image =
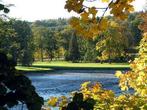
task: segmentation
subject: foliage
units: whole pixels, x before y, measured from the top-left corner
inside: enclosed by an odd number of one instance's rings
[[[11,19],[11,20],[0,19],[0,49],[3,53],[4,52],[11,57],[16,61],[20,61],[21,64],[26,65],[30,65],[32,63],[33,45],[31,39],[32,39],[31,36],[31,30],[27,22],[23,21],[15,20]]]
[[[135,94],[139,95],[143,97],[146,97],[147,95],[147,80],[146,82],[147,78],[147,43],[146,45],[147,39],[147,28],[146,30],[147,23],[146,19],[147,15],[146,13],[143,13],[142,18],[144,19],[144,23],[140,26],[141,28],[144,32],[143,38],[142,39],[140,43],[140,47],[138,48],[140,48],[138,56],[131,64],[131,69],[133,70],[126,73],[128,74],[124,74],[118,73],[117,75],[120,79],[120,85],[123,90],[125,90],[129,88],[127,87],[133,88],[135,90]]]
[[[72,26],[77,32],[79,34],[87,38],[93,38],[95,37],[102,32],[107,29],[109,21],[108,20],[104,15],[108,9],[110,9],[110,13],[116,17],[120,19],[125,19],[130,12],[134,10],[132,5],[131,3],[135,0],[111,0],[103,0],[100,2],[107,2],[108,7],[103,8],[95,7],[96,6],[89,7],[84,5],[87,0],[67,0],[66,3],[65,7],[69,12],[72,11],[76,12],[77,13],[80,15],[80,18],[74,17],[71,19],[70,23]],[[99,13],[99,10],[104,10],[103,14],[101,18],[97,18],[97,14]]]
[[[17,39],[15,30],[12,28],[12,24],[10,20],[9,22],[3,19],[0,19],[0,51],[7,53],[10,57],[11,55],[16,62],[17,58],[17,53],[18,55],[17,51],[19,47],[18,42],[17,44]]]
[[[85,39],[84,41],[84,37],[83,39],[82,37],[79,43],[80,47],[79,45],[80,48],[81,60],[85,62],[96,62],[97,57],[98,55],[98,50],[97,52],[96,48],[95,44],[96,46],[96,41],[91,40],[89,39]]]
[[[48,103],[50,106],[54,102],[54,106],[58,106],[61,110],[68,110],[69,107],[74,108],[74,104],[77,110],[87,110],[87,109],[82,106],[84,101],[85,101],[90,98],[94,101],[91,101],[96,103],[91,103],[89,107],[91,106],[94,108],[89,108],[88,110],[146,110],[147,108],[147,27],[147,13],[142,13],[141,17],[142,17],[144,21],[140,27],[143,30],[144,34],[142,39],[140,43],[139,52],[138,56],[130,65],[131,70],[124,73],[117,71],[115,75],[119,78],[119,85],[122,91],[124,91],[123,94],[120,94],[116,97],[114,92],[110,90],[106,90],[102,88],[101,84],[97,83],[91,84],[90,82],[86,82],[81,85],[81,90],[77,93],[79,94],[78,96],[76,92],[69,100],[69,102],[62,99],[58,100],[59,99],[54,97],[55,100],[50,99]],[[88,23],[89,26],[88,29],[92,29],[91,26],[91,22],[93,23],[95,21],[95,17],[97,12],[95,7],[89,8],[88,7],[88,11],[85,11],[85,9],[83,5],[84,0],[76,0],[78,1],[71,0],[67,0],[65,7],[69,11],[73,10],[81,15],[81,20],[79,23],[79,19],[75,18],[73,19],[72,26],[74,26],[78,33],[82,34],[85,37],[94,37],[95,33],[95,30],[90,31],[88,32],[84,30],[88,28],[87,27],[81,23]],[[119,18],[122,19],[126,18],[127,14],[134,9],[130,3],[134,0],[118,0],[114,1],[112,0],[107,7],[111,9],[110,11],[114,16]],[[101,26],[102,29],[98,28],[95,27],[97,31],[101,31],[102,32],[107,28],[109,28],[108,23],[104,17],[99,23],[102,23]],[[92,18],[89,17],[89,14],[92,14]],[[104,2],[110,0],[101,0]],[[128,90],[132,89],[133,91],[131,92]],[[84,35],[86,34],[90,34],[88,36]],[[105,39],[109,38],[109,36],[105,38]],[[76,98],[77,99],[76,102],[74,102]],[[99,34],[99,32],[98,32],[95,34]],[[116,42],[118,41],[116,37]],[[63,98],[67,100],[69,99],[65,98]],[[86,28],[81,27],[85,26]],[[122,35],[118,35],[116,36],[120,36]],[[89,24],[90,19],[91,21]]]
[[[0,4],[0,11],[4,11],[2,12],[7,13],[10,11],[7,6],[1,3]],[[1,1],[0,0],[0,2],[1,2]]]
[[[98,56],[98,59],[102,61],[108,60],[110,60],[108,61],[113,60],[117,58],[119,58],[128,57],[126,56],[127,52],[126,51],[127,49],[132,47],[134,43],[133,41],[133,39],[134,41],[133,36],[130,29],[128,29],[129,26],[128,22],[124,22],[118,21],[113,20],[113,22],[112,20],[108,26],[108,29],[101,34],[97,39],[98,39],[98,41],[96,45],[96,49],[102,54]],[[110,18],[109,22],[111,20]]]
[[[59,32],[61,31],[55,28],[61,28],[59,25],[59,27],[54,24],[50,23],[52,24],[49,23],[53,21],[48,20],[48,21],[45,22],[46,21],[37,21],[33,23],[32,22],[31,28],[32,26],[33,35],[33,39],[35,46],[35,53],[38,53],[34,55],[36,59],[38,55],[38,59],[42,59],[40,60],[43,61],[44,57],[51,60],[59,53],[59,48],[61,49],[62,46],[61,45],[60,35]],[[58,20],[55,22],[55,19],[54,21],[55,23],[58,22],[59,22]],[[47,23],[47,26],[43,23]],[[50,25],[50,27],[46,27],[49,25]],[[64,26],[63,24],[62,26]]]
[[[147,99],[143,97],[137,96],[139,95],[124,94],[117,96],[115,96],[114,92],[110,90],[106,90],[102,88],[102,87],[99,83],[95,82],[95,83],[86,82],[82,84],[81,87],[80,91],[72,94],[72,98],[69,98],[69,99],[63,96],[62,96],[58,98],[54,97],[54,98],[49,99],[48,104],[51,106],[57,106],[62,110],[75,110],[74,108],[77,107],[76,110],[142,110],[146,110],[146,103]],[[85,105],[85,101],[87,106],[83,106]],[[54,100],[55,99],[57,100]]]
[[[31,110],[40,110],[43,103],[43,99],[39,96],[38,95],[35,91],[35,89],[33,85],[32,85],[30,80],[25,76],[19,72],[15,69],[16,64],[13,60],[9,60],[4,53],[0,53],[0,109],[3,110],[7,110],[7,109],[12,107],[16,105],[21,102],[22,104],[26,104],[28,109]]]
[[[51,58],[51,62],[52,60],[55,56],[54,53],[57,49],[58,51],[57,41],[56,41],[57,39],[57,35],[55,35],[56,33],[55,32],[51,30],[47,30],[46,34],[47,34],[45,37],[45,43],[44,41],[45,45],[46,43],[45,48],[48,54],[49,58],[50,60]]]
[[[29,22],[17,20],[12,20],[12,26],[16,33],[16,38],[17,36],[16,43],[21,47],[19,47],[17,51],[18,51],[18,53],[14,55],[19,56],[16,58],[18,58],[20,63],[25,66],[31,65],[33,60],[33,47],[32,36],[32,32],[30,27],[28,23]]]
[[[127,20],[129,23],[129,28],[130,28],[133,35],[134,41],[133,45],[136,46],[138,46],[140,41],[142,37],[141,38],[142,34],[141,31],[138,26],[139,26],[142,21],[142,20],[139,16],[138,18],[139,13],[133,13],[128,16],[128,20]]]
[[[75,32],[73,32],[72,35],[69,45],[69,49],[67,57],[67,60],[69,60],[73,62],[77,62],[79,60],[80,56],[79,47],[78,46],[77,37]]]
[[[130,54],[134,55],[134,48],[139,45],[138,44],[141,38],[141,32],[138,28],[138,24],[142,21],[137,17],[139,13],[134,13],[130,15],[129,15],[128,19],[127,19],[123,21],[117,20],[117,19],[110,16],[104,17],[108,20],[109,20],[108,24],[108,28],[99,35],[97,35],[92,39],[85,39],[85,38],[84,34],[79,36],[78,34],[77,37],[77,41],[79,49],[80,55],[80,57],[79,61],[88,62],[92,62],[99,61],[97,59],[98,55],[100,60],[101,59],[101,55],[104,54],[106,58],[102,59],[105,60],[102,62],[109,62],[111,57],[111,61],[118,62],[125,62],[129,60],[134,58],[135,57]],[[50,60],[51,56],[52,56],[54,60],[67,60],[69,51],[69,45],[72,34],[73,29],[72,28],[69,24],[67,19],[58,19],[54,20],[48,20],[36,21],[30,24],[33,32],[33,43],[35,44],[34,48],[35,50],[34,54],[35,60],[40,60],[44,59],[46,60]],[[54,47],[57,47],[51,52],[49,52],[49,48],[47,50],[47,47],[52,47],[50,44],[51,44],[52,39],[54,43]],[[113,51],[111,55],[108,54],[112,52],[110,52],[107,50],[109,46],[111,47]],[[112,39],[111,43],[107,43],[102,45],[101,42],[105,41],[110,42],[111,38]],[[64,50],[62,55],[59,55],[61,51],[59,50]],[[99,48],[99,46],[95,47],[96,43],[97,44],[101,45]],[[104,39],[109,36],[112,36],[107,39]],[[119,43],[117,40],[114,39],[119,39]],[[118,50],[118,47],[122,48]],[[117,24],[117,27],[114,26]],[[110,32],[113,31],[113,34]],[[112,42],[113,40],[113,44],[112,46]],[[111,26],[113,29],[110,28]],[[50,43],[46,43],[49,42],[51,42]],[[49,54],[52,53],[52,55]],[[107,34],[110,33],[109,35]],[[112,35],[114,34],[115,36]],[[55,37],[50,37],[53,36]],[[120,46],[116,46],[117,45],[118,45]],[[98,50],[95,49],[97,48]]]
[[[138,26],[140,22],[136,20],[136,21],[129,23],[130,21],[120,21],[125,19],[128,18],[129,13],[133,11],[134,10],[132,5],[131,2],[135,1],[133,0],[94,0],[90,1],[86,0],[78,0],[76,1],[72,0],[68,0],[66,1],[65,10],[66,8],[69,12],[73,11],[79,14],[80,15],[79,19],[78,17],[74,17],[70,19],[70,23],[72,27],[76,30],[77,34],[85,38],[96,40],[94,39],[100,39],[97,41],[97,45],[96,47],[99,54],[97,59],[106,60],[114,60],[115,62],[115,59],[127,61],[130,57],[127,52],[128,50],[132,50],[133,46],[136,46],[140,40],[141,36],[139,29],[136,27]],[[104,6],[108,5],[106,6],[108,7],[97,7],[93,5],[91,5],[94,1],[96,5],[96,1],[98,1],[96,6],[99,6],[98,3],[101,4],[100,2],[106,2]],[[110,14],[112,14],[115,18],[104,16],[107,10],[110,10]],[[103,13],[102,16],[98,16],[101,12]],[[134,27],[136,31],[133,30]],[[86,2],[91,2],[89,3]]]

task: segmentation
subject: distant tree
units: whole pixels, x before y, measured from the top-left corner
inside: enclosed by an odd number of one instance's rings
[[[78,45],[80,56],[78,60],[86,62],[94,62],[97,56],[96,57],[97,53],[95,47],[96,42],[92,40],[88,39],[83,39],[83,37],[79,36],[77,37],[76,37]],[[68,26],[64,28],[65,29],[60,32],[61,36],[61,38],[60,42],[63,47],[65,50],[65,55],[64,53],[65,57],[65,60],[69,60],[69,49],[70,45],[69,47],[72,37],[73,31],[71,27],[69,26]]]
[[[60,41],[61,44],[66,51],[70,50],[69,49],[69,44],[72,34],[72,30],[70,26],[69,25],[65,27],[60,33],[60,35],[62,38]]]
[[[12,25],[14,29],[17,34],[16,37],[17,35],[17,43],[19,43],[20,47],[18,51],[19,51],[19,57],[18,55],[19,61],[22,65],[27,65],[25,66],[31,65],[31,64],[33,60],[33,50],[32,46],[33,48],[32,37],[32,32],[30,27],[28,23],[28,22],[25,21],[15,20],[13,21],[13,25]]]
[[[95,62],[97,58],[98,52],[96,49],[96,45],[95,47],[96,43],[97,42],[90,40],[87,39],[85,43],[85,44],[84,43],[80,45],[84,45],[85,45],[85,52],[83,57],[83,61],[86,62]]]
[[[60,19],[56,19],[42,20],[40,21],[38,20],[34,22],[34,25],[39,26],[46,27],[52,29],[64,28],[67,24],[67,19],[63,19],[59,18]]]
[[[54,31],[50,30],[46,30],[45,43],[45,48],[49,56],[49,60],[50,58],[51,62],[54,57],[55,57],[54,52],[58,49],[57,45],[57,41],[56,37],[58,37],[54,35],[56,34]]]
[[[138,14],[139,16],[139,13],[133,13],[128,16],[128,20],[127,21],[129,22],[130,26],[129,27],[131,30],[133,34],[134,42],[134,46],[138,46],[140,41],[142,37],[141,38],[142,34],[141,36],[141,30],[138,28],[139,24],[143,21],[139,18]]]
[[[69,49],[67,59],[73,62],[78,62],[78,61],[80,58],[80,54],[78,45],[76,33],[74,32],[73,31],[72,35],[69,45]]]
[[[127,57],[124,55],[126,55],[126,51],[125,50],[131,47],[134,43],[134,41],[132,33],[130,29],[128,28],[127,28],[129,24],[126,22],[122,22],[113,20],[111,23],[110,25],[109,23],[109,28],[104,32],[103,33],[98,39],[99,39],[97,43],[96,48],[101,54],[98,57],[99,60],[104,61],[108,60],[110,63],[112,60],[119,59],[121,60],[123,57]],[[121,24],[121,26],[120,26],[117,24]]]
[[[45,40],[46,32],[47,28],[45,27],[40,26],[32,25],[33,39],[33,40],[35,47],[35,53],[37,53],[38,58],[42,61],[44,61],[44,57],[45,45]]]

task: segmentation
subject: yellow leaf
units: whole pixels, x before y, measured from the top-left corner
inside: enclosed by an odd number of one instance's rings
[[[127,86],[123,86],[122,85],[121,90],[124,91],[128,90],[128,87]]]
[[[82,20],[84,21],[88,21],[89,19],[89,14],[86,12],[85,12],[81,14]]]
[[[120,71],[116,71],[115,75],[118,79],[122,74],[122,72]]]
[[[81,87],[84,88],[88,86],[91,82],[89,81],[87,82],[83,82],[85,83],[81,84]]]
[[[109,2],[109,0],[102,0],[102,2]]]
[[[93,15],[93,17],[95,17],[97,13],[97,11],[95,7],[91,7],[90,9],[89,7],[89,13]]]
[[[55,107],[58,100],[58,98],[56,97],[51,97],[48,102],[49,105],[54,107],[54,105]]]

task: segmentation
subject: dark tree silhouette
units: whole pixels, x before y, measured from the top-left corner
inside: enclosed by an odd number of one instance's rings
[[[35,88],[31,83],[31,81],[25,76],[15,69],[16,64],[17,63],[12,60],[9,60],[5,54],[1,53],[0,54],[0,110],[7,110],[7,108],[12,107],[16,105],[21,102],[21,103],[26,104],[28,109],[31,110],[40,110],[42,105],[43,105],[43,98],[42,98],[36,93]]]
[[[68,59],[69,60],[73,62],[77,62],[80,58],[80,54],[78,45],[76,33],[74,31],[73,33],[69,44],[69,48]]]

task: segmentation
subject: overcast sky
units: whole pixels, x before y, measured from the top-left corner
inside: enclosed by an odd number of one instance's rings
[[[24,20],[32,21],[36,20],[51,19],[64,18],[68,18],[74,15],[74,13],[68,13],[67,10],[64,9],[65,1],[67,0],[2,0],[6,2],[4,3],[15,4],[15,7],[11,7],[10,9],[10,13],[8,14],[11,18],[12,17]],[[136,11],[140,11],[143,10],[144,5],[146,0],[136,0],[134,4],[135,8]]]

